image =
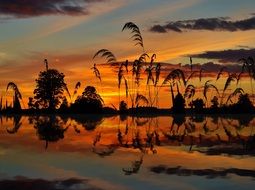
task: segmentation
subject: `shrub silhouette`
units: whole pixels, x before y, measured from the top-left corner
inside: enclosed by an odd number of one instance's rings
[[[74,103],[74,104],[71,105],[71,109],[73,112],[77,112],[82,113],[80,112],[87,113],[98,113],[102,112],[103,104],[103,100],[99,94],[97,92],[95,87],[91,86],[87,86],[81,96],[78,96]]]
[[[240,96],[238,101],[236,105],[238,108],[238,109],[242,110],[246,112],[248,112],[254,109],[253,105],[251,101],[248,96],[248,94],[245,94]]]
[[[128,109],[128,107],[125,101],[121,101],[119,107],[120,114],[121,113],[126,113]]]
[[[211,108],[215,109],[219,107],[218,97],[216,96],[215,95],[211,101],[212,105],[211,104]]]
[[[204,99],[198,98],[196,100],[192,101],[192,104],[194,108],[194,111],[197,113],[202,113],[203,110],[205,106],[205,104],[203,100]]]
[[[173,104],[173,105],[172,109],[174,113],[185,113],[185,100],[181,94],[179,92],[174,99]]]

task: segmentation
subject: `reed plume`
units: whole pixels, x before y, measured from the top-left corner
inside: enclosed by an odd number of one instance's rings
[[[135,101],[136,106],[139,107],[139,103],[143,103],[147,105],[149,104],[149,102],[147,98],[143,95],[141,94],[137,94]]]
[[[101,76],[100,72],[96,66],[96,64],[94,64],[94,66],[90,69],[92,69],[94,74],[95,74],[95,77],[99,79],[100,83],[101,81],[102,83]]]
[[[122,31],[127,30],[131,30],[131,34],[133,34],[131,38],[132,38],[134,42],[136,42],[135,46],[138,45],[140,45],[143,49],[144,52],[144,47],[143,40],[140,30],[138,26],[132,22],[127,22],[129,23],[126,23],[122,29]]]
[[[110,51],[106,49],[102,49],[100,50],[96,53],[95,54],[93,57],[94,60],[97,56],[100,56],[106,58],[107,62],[108,63],[112,63],[116,62],[116,58],[114,54]]]
[[[214,89],[217,93],[219,96],[219,91],[217,87],[215,85],[211,84],[210,85],[211,80],[209,80],[205,82],[203,94],[207,102],[208,97],[207,99],[207,94],[210,89]]]

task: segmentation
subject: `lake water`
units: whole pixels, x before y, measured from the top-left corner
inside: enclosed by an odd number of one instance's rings
[[[178,116],[172,117],[168,116],[160,117],[127,117],[123,116],[107,117],[88,115],[52,116],[16,116],[1,116],[0,133],[0,190],[74,190],[94,190],[99,189],[106,190],[135,189],[139,190],[148,189],[187,189],[191,190],[202,189],[212,190],[219,189],[255,189],[255,117],[248,115],[231,115],[222,117],[216,116]]]

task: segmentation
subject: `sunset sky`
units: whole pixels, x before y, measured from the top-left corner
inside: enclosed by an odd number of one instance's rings
[[[100,68],[103,79],[103,87],[100,88],[98,81],[92,78],[93,74],[90,69],[94,63],[104,63],[104,59],[99,58],[92,60],[93,55],[100,49],[105,48],[111,50],[116,56],[118,61],[133,60],[143,52],[139,46],[135,46],[129,31],[121,32],[123,25],[127,22],[134,22],[139,26],[144,40],[145,51],[150,54],[157,54],[156,62],[162,62],[174,64],[189,64],[189,56],[193,56],[193,63],[206,63],[211,62],[224,65],[237,64],[237,60],[242,57],[255,56],[255,7],[254,0],[131,0],[43,0],[0,0],[0,89],[1,95],[5,96],[6,85],[11,81],[15,82],[19,87],[25,99],[33,94],[33,90],[35,86],[35,80],[39,72],[45,68],[43,61],[47,57],[50,68],[56,68],[65,74],[68,86],[72,92],[76,81],[81,81],[83,88],[87,85],[97,85],[107,104],[114,102],[112,97],[117,96],[117,83],[115,74],[108,68]],[[167,107],[170,103],[164,103],[160,106]]]

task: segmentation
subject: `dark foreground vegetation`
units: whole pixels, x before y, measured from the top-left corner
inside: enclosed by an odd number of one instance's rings
[[[124,25],[122,31],[127,30],[131,31],[133,41],[142,48],[142,52],[138,59],[131,62],[127,60],[123,62],[118,62],[114,54],[110,51],[106,49],[101,49],[94,55],[93,59],[98,57],[105,58],[107,63],[112,67],[117,68],[116,76],[117,80],[116,87],[119,93],[119,109],[114,106],[108,107],[104,106],[104,101],[94,86],[86,86],[83,91],[82,94],[78,95],[78,89],[82,87],[80,81],[75,85],[73,93],[70,92],[64,79],[65,75],[57,70],[49,68],[47,59],[44,60],[45,66],[45,70],[40,72],[36,81],[36,87],[34,90],[34,97],[30,97],[27,106],[24,105],[21,92],[19,90],[17,85],[13,82],[8,83],[6,91],[13,89],[13,101],[3,103],[2,98],[0,104],[0,113],[4,114],[15,113],[30,114],[53,113],[65,113],[69,114],[80,113],[103,114],[147,114],[151,115],[178,114],[193,114],[197,113],[204,114],[210,114],[219,113],[226,114],[255,113],[254,103],[253,82],[255,78],[255,63],[253,57],[243,58],[238,61],[242,66],[239,73],[229,73],[227,67],[222,67],[218,73],[215,81],[209,80],[202,85],[196,86],[192,83],[192,78],[198,77],[201,83],[203,75],[204,69],[196,70],[193,67],[193,61],[190,57],[189,73],[179,69],[172,69],[166,77],[161,76],[161,64],[154,62],[156,58],[156,54],[150,56],[146,53],[141,33],[138,27],[134,23],[130,22]],[[160,99],[159,94],[161,89],[167,87],[170,92],[169,98],[173,106],[168,109],[162,109],[158,107]],[[240,86],[240,82],[244,77],[249,78],[251,88],[250,90],[251,94],[245,93]],[[95,76],[95,80],[97,80],[102,84],[102,77],[96,64],[91,68]],[[227,76],[223,90],[218,88],[215,84],[220,78],[224,79],[223,75]],[[143,95],[139,87],[143,81],[142,75],[146,76],[145,84],[146,89]],[[122,88],[124,84],[126,97],[122,100],[120,95]],[[233,85],[236,89],[232,90]],[[164,80],[160,81],[161,77]]]

